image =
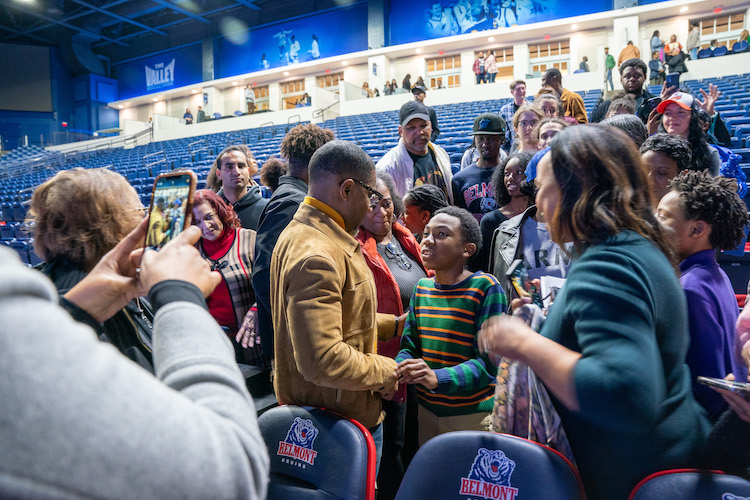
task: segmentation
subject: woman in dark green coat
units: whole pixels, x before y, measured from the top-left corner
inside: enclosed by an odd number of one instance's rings
[[[672,252],[653,214],[646,171],[631,140],[621,132],[605,125],[583,125],[562,130],[552,141],[552,150],[539,162],[536,204],[547,220],[551,238],[560,245],[572,242],[574,257],[565,282],[539,335],[515,318],[495,317],[481,332],[479,347],[497,355],[520,360],[532,368],[549,390],[566,431],[589,499],[625,500],[636,483],[649,474],[661,470],[692,465],[705,444],[710,425],[693,396],[685,358],[689,340],[685,298],[676,274]]]

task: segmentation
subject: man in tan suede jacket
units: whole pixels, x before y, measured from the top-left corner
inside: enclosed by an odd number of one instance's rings
[[[379,453],[378,438],[382,444],[382,417],[381,396],[391,397],[397,389],[395,360],[377,354],[377,340],[391,338],[403,329],[403,322],[392,315],[376,314],[376,294],[373,277],[353,236],[370,208],[382,195],[369,186],[375,186],[375,167],[368,155],[352,142],[331,141],[317,150],[309,162],[309,195],[300,206],[292,221],[280,236],[271,260],[271,301],[275,340],[275,360],[274,385],[278,402],[285,404],[320,406],[360,422],[371,430]]]

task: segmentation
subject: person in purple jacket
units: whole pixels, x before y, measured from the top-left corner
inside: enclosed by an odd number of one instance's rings
[[[744,237],[744,228],[748,221],[746,206],[737,194],[736,186],[732,179],[711,176],[708,172],[685,171],[669,183],[670,191],[660,201],[657,210],[657,220],[672,233],[676,252],[679,259],[680,280],[687,298],[690,333],[690,343],[686,361],[691,371],[693,389],[696,399],[707,411],[714,422],[727,407],[725,402],[717,392],[696,382],[698,376],[723,378],[729,373],[734,373],[737,380],[746,380],[747,369],[740,359],[735,327],[739,311],[731,283],[716,261],[716,250],[734,249]]]

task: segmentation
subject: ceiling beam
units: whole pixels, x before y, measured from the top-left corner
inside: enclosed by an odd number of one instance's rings
[[[7,26],[0,26],[0,29],[5,30],[11,33],[13,35],[9,39],[13,39],[25,36],[45,43],[51,45],[56,45],[56,43],[39,36],[31,34],[27,34],[23,32],[16,30]]]
[[[259,11],[260,7],[254,4],[257,0],[253,1],[247,0],[234,0],[238,3],[247,7],[248,7],[253,10]]]
[[[141,23],[127,18],[128,17],[121,16],[110,11],[97,7],[86,2],[82,0],[71,0],[71,1],[80,5],[101,13],[127,23],[137,26],[146,30],[157,34],[166,36],[166,33],[164,32]]]
[[[43,30],[52,27],[57,23],[49,23],[47,24],[41,24],[38,26],[19,33],[19,34],[23,35],[27,35],[36,31]],[[84,16],[90,15],[94,12],[90,11],[83,10],[81,12],[64,17],[61,21],[66,22],[71,21]],[[131,0],[117,0],[112,2],[101,7],[102,9],[107,9],[127,2]]]
[[[232,4],[202,13],[204,16],[208,16],[225,11],[226,10],[233,9],[239,7],[235,4]],[[189,18],[183,18],[156,26],[157,29],[161,29],[180,24],[190,20]],[[147,31],[139,31],[141,32],[131,33],[118,38],[118,40],[127,40],[145,34]],[[98,48],[107,45],[107,41],[101,41],[93,45]]]
[[[18,4],[9,4],[5,6],[15,9],[30,15],[44,20],[57,25],[61,25],[78,32],[86,34],[92,37],[108,41],[123,46],[128,46],[128,44],[121,41],[110,38],[81,28],[63,21],[59,21],[45,15],[26,8]]]
[[[210,24],[211,21],[194,13],[193,13],[188,10],[173,4],[165,0],[152,0],[153,2],[175,11],[179,12],[187,16],[206,24]]]

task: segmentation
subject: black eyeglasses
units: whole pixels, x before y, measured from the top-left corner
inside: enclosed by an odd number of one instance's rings
[[[370,205],[374,205],[384,198],[384,195],[363,182],[355,178],[350,178],[352,180],[360,185],[366,189],[369,195]],[[343,184],[346,179],[340,182],[339,185]]]
[[[411,260],[406,257],[403,253],[393,242],[389,242],[385,247],[385,252],[387,257],[396,260],[398,266],[402,269],[407,270],[411,269],[412,265]]]

